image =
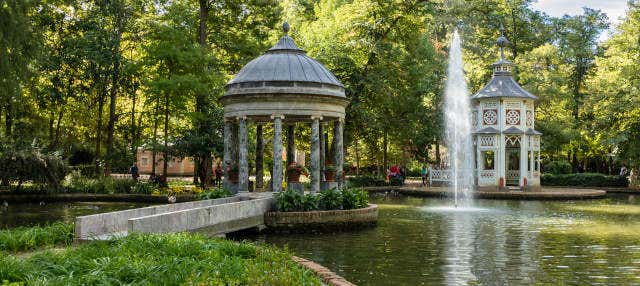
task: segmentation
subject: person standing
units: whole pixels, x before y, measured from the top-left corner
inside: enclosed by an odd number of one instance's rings
[[[422,186],[426,186],[427,176],[427,169],[426,165],[423,164],[421,171],[422,185]]]
[[[627,168],[625,164],[622,164],[622,166],[620,170],[619,176],[621,177],[625,177],[627,173]]]
[[[132,166],[131,165],[129,172],[130,170],[131,177],[132,175],[133,180],[137,181],[139,177],[139,169],[136,162],[134,162]]]

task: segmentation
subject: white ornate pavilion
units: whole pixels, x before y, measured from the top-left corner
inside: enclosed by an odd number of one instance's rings
[[[472,96],[472,122],[475,131],[473,135],[476,154],[476,180],[478,188],[518,186],[522,189],[539,189],[540,183],[540,140],[542,134],[534,129],[535,117],[534,103],[538,98],[525,90],[513,79],[511,71],[513,63],[505,59],[504,48],[509,42],[502,32],[496,43],[500,48],[500,60],[493,64],[493,77],[489,83]]]

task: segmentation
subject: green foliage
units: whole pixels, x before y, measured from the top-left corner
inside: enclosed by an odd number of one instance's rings
[[[130,192],[136,194],[151,194],[159,190],[159,188],[156,184],[147,182],[140,182],[140,181],[136,183],[131,187]]]
[[[74,234],[74,224],[58,223],[54,223],[46,226],[22,227],[0,230],[0,251],[5,251],[14,252],[30,250],[42,247],[65,245],[69,245],[73,242]]]
[[[342,191],[342,199],[343,197],[342,208],[345,209],[355,209],[364,208],[368,206],[368,192],[362,189],[346,189]]]
[[[307,194],[304,197],[302,204],[302,211],[312,211],[319,210],[320,208],[320,196],[317,195]]]
[[[570,163],[565,161],[553,161],[544,165],[544,172],[547,173],[556,175],[561,174],[568,174],[572,172],[572,167]]]
[[[298,211],[302,211],[304,207],[305,196],[299,192],[295,190],[291,189],[287,189],[287,190],[275,193],[276,205],[278,211],[285,212]]]
[[[336,188],[333,188],[320,192],[318,196],[320,197],[319,201],[321,209],[326,210],[337,210],[342,208],[342,202],[343,204],[342,196],[342,192]]]
[[[234,195],[228,190],[224,188],[215,188],[211,189],[205,190],[197,196],[201,200],[217,199],[221,198],[230,197]]]
[[[558,175],[548,174],[543,174],[541,178],[541,184],[545,186],[569,186],[592,187],[628,187],[628,180],[626,177],[616,176],[612,176],[596,173],[576,173],[574,174],[562,174]]]
[[[45,183],[50,187],[56,189],[60,187],[60,182],[64,179],[67,172],[67,168],[59,155],[55,153],[47,154],[43,153],[38,147],[33,146],[30,148],[7,148],[1,151],[0,158],[0,180],[6,183],[13,181],[17,181],[18,185],[17,189],[19,190],[22,184],[27,181],[35,183]]]
[[[70,174],[65,181],[65,187],[68,192],[105,194],[126,193],[137,193],[148,194],[152,192],[150,184],[146,183],[138,182],[132,179],[118,179],[110,177],[87,178],[81,175],[77,172]]]
[[[217,239],[210,239],[200,235],[184,233],[180,234],[147,235],[135,234],[118,240],[92,242],[57,251],[42,251],[26,257],[8,255],[0,258],[0,281],[18,282],[27,284],[70,285],[120,284],[137,285],[321,285],[320,281],[310,272],[291,260],[291,254],[268,246],[256,246],[248,242],[239,242]]]
[[[356,176],[348,179],[348,183],[349,187],[363,187],[382,186],[386,186],[389,184],[383,179],[372,176]]]

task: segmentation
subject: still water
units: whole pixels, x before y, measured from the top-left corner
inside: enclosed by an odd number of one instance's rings
[[[67,222],[73,222],[76,216],[80,216],[114,211],[144,207],[151,204],[145,203],[117,202],[58,202],[56,203],[49,203],[41,205],[37,203],[29,204],[11,204],[7,207],[0,206],[0,229],[9,227],[24,226],[42,225],[47,223],[60,221]]]
[[[451,211],[448,207],[451,203],[446,199],[398,197],[388,198],[376,196],[371,201],[379,205],[379,222],[377,227],[365,230],[330,234],[309,234],[263,235],[249,238],[287,248],[296,255],[314,260],[359,285],[629,285],[640,285],[640,197],[617,196],[599,200],[558,202],[478,200],[474,202],[474,209],[466,211]]]

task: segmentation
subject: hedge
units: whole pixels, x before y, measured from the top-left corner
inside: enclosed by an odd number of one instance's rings
[[[557,175],[551,174],[543,174],[541,178],[541,184],[545,186],[569,186],[592,187],[628,187],[628,182],[627,177],[613,176],[597,173],[575,173],[573,174],[561,174]]]

